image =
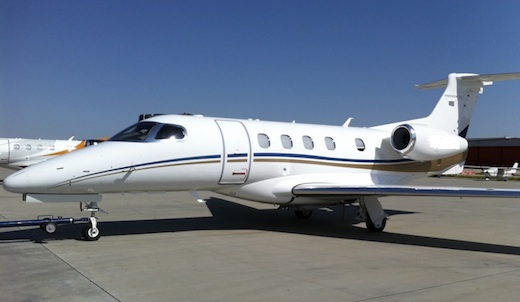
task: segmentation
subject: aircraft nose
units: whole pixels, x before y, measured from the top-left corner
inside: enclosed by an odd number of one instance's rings
[[[28,183],[28,179],[27,174],[25,170],[22,170],[17,172],[10,175],[3,180],[3,186],[5,190],[10,192],[17,193],[25,193]]]
[[[54,183],[54,179],[47,174],[43,171],[34,165],[23,169],[10,175],[4,179],[3,184],[4,190],[15,193],[46,193]]]

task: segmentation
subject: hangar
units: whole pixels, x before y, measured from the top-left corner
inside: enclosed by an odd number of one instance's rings
[[[516,162],[520,162],[520,138],[502,137],[504,138],[482,138],[468,139],[469,147],[468,155],[466,161],[466,165],[490,166],[505,167],[510,167]]]

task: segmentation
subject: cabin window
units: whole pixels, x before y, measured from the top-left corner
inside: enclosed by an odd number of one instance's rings
[[[90,139],[85,141],[85,147],[90,146],[97,145],[99,143],[105,141],[101,139]]]
[[[309,136],[303,136],[302,138],[305,149],[312,150],[314,147],[314,143],[311,137]]]
[[[39,150],[43,150],[43,146],[40,144],[38,145],[37,146],[38,151]]]
[[[14,144],[13,147],[14,150],[19,150],[20,149],[20,145],[18,144]]]
[[[26,144],[25,147],[26,150],[31,150],[31,145],[30,144]]]
[[[288,135],[281,135],[281,139],[282,145],[285,149],[291,149],[293,147],[293,143],[291,137]]]
[[[356,138],[355,141],[356,147],[358,151],[364,151],[365,149],[365,144],[363,140],[359,138]]]
[[[50,145],[49,148],[50,151],[54,151],[55,149],[55,145]]]
[[[168,139],[175,139],[179,140],[183,139],[186,135],[186,132],[184,128],[179,126],[173,125],[163,125],[155,137],[155,139],[161,139],[159,140]]]
[[[328,150],[334,150],[336,149],[336,145],[334,139],[330,137],[325,137],[325,143]]]
[[[261,133],[262,134],[258,134],[257,139],[258,137],[258,142],[260,147],[265,148],[269,148],[270,146],[270,141],[269,137],[265,134]]]

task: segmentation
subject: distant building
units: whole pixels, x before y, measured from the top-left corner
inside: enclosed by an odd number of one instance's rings
[[[468,139],[469,149],[466,165],[494,166],[505,167],[511,166],[516,162],[520,162],[520,138],[513,138],[506,137],[502,138],[486,138]]]

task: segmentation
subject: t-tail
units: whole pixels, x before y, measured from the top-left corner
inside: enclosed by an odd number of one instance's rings
[[[452,73],[445,79],[415,86],[420,89],[429,89],[446,87],[444,92],[429,116],[417,119],[373,127],[377,129],[393,129],[396,125],[403,124],[419,124],[445,131],[465,138],[468,131],[472,115],[478,95],[482,94],[484,86],[492,85],[496,81],[520,79],[520,73],[488,74],[484,75],[465,73]]]
[[[492,85],[496,81],[519,79],[520,73],[490,74],[484,75],[461,73],[451,73],[447,79],[419,85],[416,88],[423,89],[429,89],[443,87],[447,87],[439,100],[436,106],[430,115],[417,121],[425,124],[431,127],[447,131],[465,138],[468,131],[472,114],[477,100],[478,94],[482,94],[484,86]]]
[[[482,93],[484,86],[492,85],[494,81],[520,79],[520,73],[489,74],[483,75],[464,73],[452,73],[445,79],[416,86],[420,89],[428,89],[445,87],[445,90],[430,115],[426,117],[372,127],[374,129],[389,131],[390,135],[389,141],[393,149],[407,159],[423,162],[432,161],[450,161],[454,164],[446,170],[432,170],[434,174],[444,173],[457,174],[462,172],[468,144],[465,138],[467,134],[478,95]]]

